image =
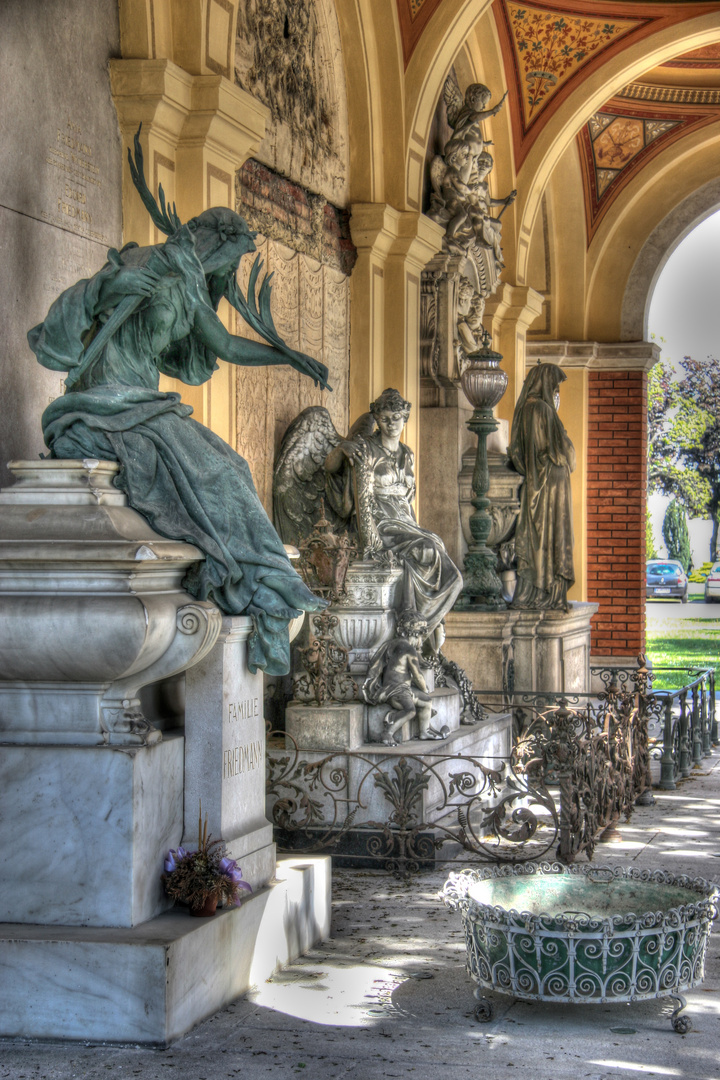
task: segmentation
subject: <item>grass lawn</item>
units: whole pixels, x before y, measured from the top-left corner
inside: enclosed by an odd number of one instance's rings
[[[720,621],[696,618],[688,618],[647,630],[647,654],[654,668],[669,666],[701,668],[713,667],[716,672],[720,671]],[[657,674],[653,684],[656,689],[673,689],[682,685],[687,680],[679,673]],[[716,676],[718,684],[720,690],[720,676]]]

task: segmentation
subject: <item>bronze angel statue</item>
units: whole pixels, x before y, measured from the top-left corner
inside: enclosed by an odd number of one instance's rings
[[[315,406],[304,410],[288,428],[281,445],[274,476],[274,505],[276,526],[284,542],[299,545],[311,533],[324,499],[325,516],[338,528],[347,528],[356,535],[363,559],[393,562],[404,568],[401,610],[415,610],[427,620],[430,645],[446,612],[452,607],[462,587],[462,578],[439,537],[418,525],[413,508],[415,486],[413,453],[399,438],[412,406],[395,389],[386,389],[370,406],[370,411],[358,419],[344,439],[337,431],[326,409]]]
[[[194,596],[212,601],[227,615],[252,615],[255,629],[249,641],[249,666],[273,674],[285,674],[290,664],[288,622],[304,611],[318,611],[326,605],[309,591],[295,571],[257,495],[247,463],[207,427],[191,419],[192,410],[176,393],[159,390],[161,372],[194,386],[210,379],[219,359],[238,365],[289,365],[327,389],[327,367],[315,359],[290,348],[277,333],[270,310],[270,276],[257,288],[261,265],[256,259],[245,297],[235,277],[242,256],[255,250],[254,237],[243,218],[226,207],[208,208],[184,225],[159,188],[158,203],[146,184],[138,130],[134,156],[128,151],[132,179],[157,228],[168,237],[164,243],[144,248],[129,242],[120,251],[109,249],[107,262],[93,277],[79,281],[56,299],[43,322],[29,331],[28,341],[42,366],[67,373],[65,394],[49,404],[42,418],[43,435],[52,457],[73,459],[91,457],[120,463],[116,485],[126,493],[128,502],[162,535],[195,544],[205,556],[187,574],[184,586]],[[229,333],[215,312],[224,296],[263,341],[256,341]]]

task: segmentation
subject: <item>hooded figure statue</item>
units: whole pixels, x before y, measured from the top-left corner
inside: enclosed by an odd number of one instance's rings
[[[572,504],[570,474],[575,468],[575,450],[557,413],[558,387],[567,377],[557,365],[540,362],[527,376],[514,412],[509,456],[514,467],[525,479],[522,487],[520,512],[516,528],[516,550],[518,582],[513,602],[514,607],[530,609],[567,609],[567,590],[574,582]]]

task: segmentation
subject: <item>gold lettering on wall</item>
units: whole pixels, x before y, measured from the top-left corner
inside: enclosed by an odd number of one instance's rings
[[[60,185],[55,197],[52,211],[42,211],[39,217],[51,224],[59,226],[78,235],[104,244],[108,243],[108,236],[92,228],[93,222],[92,214],[88,207],[88,187],[98,189],[102,187],[100,169],[93,159],[93,147],[83,139],[80,125],[68,117],[65,128],[57,128],[55,142],[47,149],[45,162],[60,173]]]
[[[245,744],[239,744],[223,751],[223,770],[222,775],[224,780],[257,769],[261,769],[263,765],[263,752],[264,744],[263,740],[258,740]]]

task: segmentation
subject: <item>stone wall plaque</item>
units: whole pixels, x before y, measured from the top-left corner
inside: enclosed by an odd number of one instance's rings
[[[36,457],[44,450],[39,418],[48,402],[64,392],[63,373],[45,370],[34,362],[26,341],[26,332],[43,318],[55,297],[75,281],[96,271],[105,261],[108,246],[121,244],[121,142],[106,69],[108,57],[120,53],[117,0],[64,0],[50,4],[29,0],[4,0],[0,7],[0,38],[3,56],[0,74],[0,235],[3,239],[0,266],[3,336],[0,376],[4,400],[13,404],[0,418],[0,483],[7,483],[6,460]]]

